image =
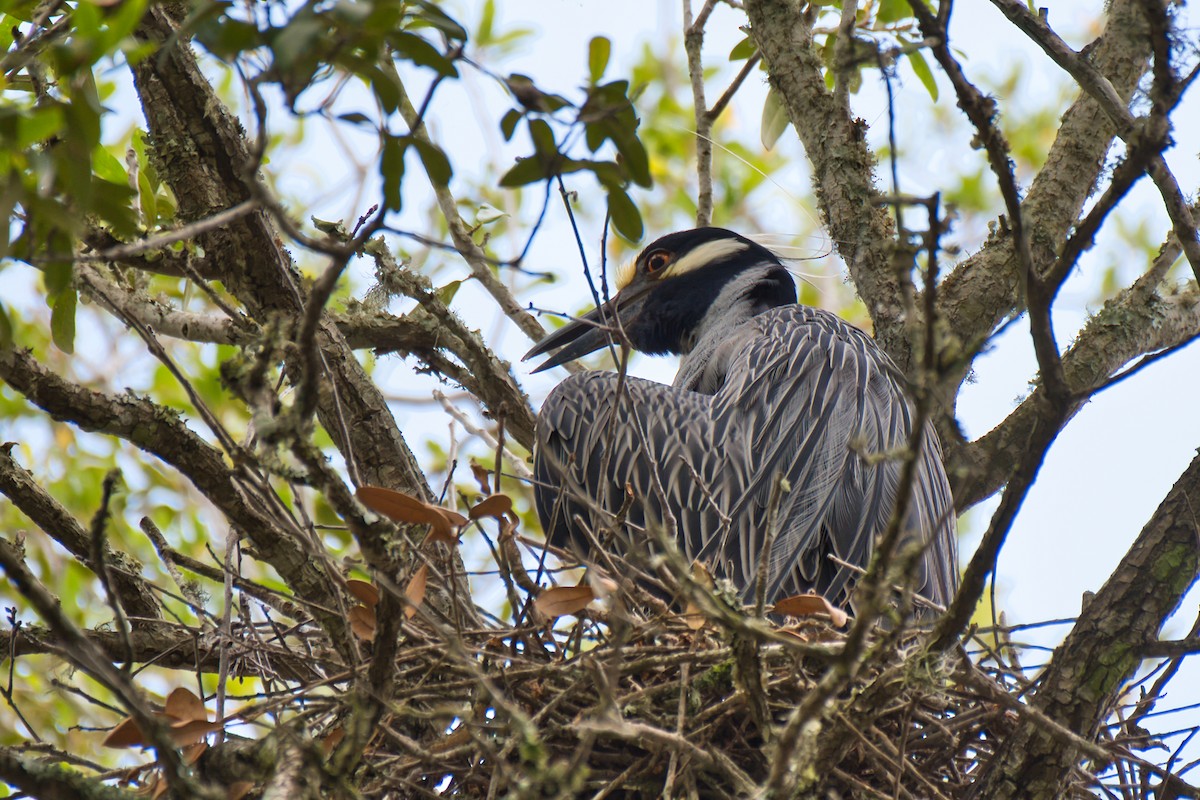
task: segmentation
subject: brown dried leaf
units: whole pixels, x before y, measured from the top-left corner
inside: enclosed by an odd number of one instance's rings
[[[132,718],[126,718],[119,723],[108,733],[103,741],[103,746],[118,748],[148,745],[139,726]]]
[[[337,725],[329,731],[321,741],[321,746],[324,754],[327,758],[345,737],[345,730],[341,725]]]
[[[365,506],[395,521],[412,524],[427,524],[431,526],[430,537],[433,541],[452,543],[457,541],[455,529],[466,525],[469,520],[456,512],[436,506],[402,492],[375,486],[361,486],[356,492],[356,496]]]
[[[494,517],[499,518],[506,514],[511,513],[513,509],[513,503],[511,498],[504,494],[492,494],[470,509],[468,513],[470,519],[478,519],[484,517]]]
[[[379,589],[374,585],[365,581],[350,578],[347,582],[347,588],[351,595],[365,606],[372,608],[378,605],[380,597]]]
[[[480,488],[481,493],[485,495],[491,494],[492,489],[490,483],[491,470],[475,461],[471,461],[470,468],[473,476]]]
[[[208,748],[208,744],[202,741],[184,746],[181,753],[183,762],[189,766],[194,766],[203,754]]]
[[[465,725],[461,726],[449,734],[440,741],[434,744],[430,748],[432,752],[444,752],[460,745],[466,744],[470,739],[470,735],[468,730]]]
[[[405,590],[405,596],[408,602],[404,609],[404,614],[407,619],[412,619],[425,597],[428,573],[428,564],[422,564],[416,571],[410,580]]]
[[[457,530],[470,521],[466,518],[454,511],[434,506],[429,506],[435,513],[435,517],[431,524],[431,529],[427,539],[436,542],[443,542],[449,544],[457,544],[458,539]]]
[[[694,581],[703,587],[710,590],[715,589],[715,582],[709,569],[706,563],[696,560],[691,564],[691,575]]]
[[[535,608],[546,617],[555,618],[560,616],[577,614],[595,599],[595,594],[591,587],[584,585],[569,587],[555,587],[547,589],[541,592],[534,603]]]
[[[395,521],[416,524],[433,524],[435,515],[431,505],[406,493],[380,487],[365,485],[357,489],[356,496],[365,506]]]
[[[353,634],[364,641],[373,641],[376,628],[376,617],[374,609],[360,605],[350,609],[348,616]]]
[[[207,722],[209,718],[203,701],[187,688],[179,687],[172,691],[165,702],[164,709],[164,715],[174,722],[201,721]]]
[[[254,788],[255,784],[249,781],[238,781],[230,784],[227,788],[227,800],[241,800]]]
[[[689,601],[686,610],[682,617],[688,628],[694,631],[698,631],[707,625],[708,621],[699,607]]]
[[[771,613],[780,614],[795,617],[803,617],[819,615],[827,615],[835,627],[842,627],[848,622],[848,616],[844,610],[835,607],[824,597],[815,593],[790,596],[777,601],[771,609]]]
[[[191,745],[201,742],[207,734],[222,728],[222,723],[218,721],[211,722],[207,720],[187,720],[170,723],[171,739],[178,745]]]

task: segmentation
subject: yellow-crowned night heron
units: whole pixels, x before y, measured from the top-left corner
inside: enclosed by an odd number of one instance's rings
[[[627,537],[673,516],[679,547],[687,558],[707,561],[717,576],[730,579],[747,600],[754,596],[756,575],[770,519],[776,524],[767,570],[767,600],[815,591],[839,606],[849,603],[858,566],[864,568],[892,513],[914,416],[898,369],[869,336],[826,311],[799,305],[792,277],[773,252],[744,237],[717,227],[668,234],[646,247],[610,302],[542,339],[525,358],[560,348],[538,370],[567,362],[606,346],[618,325],[633,348],[650,354],[682,354],[681,367],[671,386],[601,370],[568,376],[547,398],[537,419],[535,503],[549,541],[587,555],[593,532],[608,527],[633,490],[624,526]],[[955,514],[935,432],[926,426],[904,529],[905,540],[927,542],[913,587],[925,598],[945,606],[957,587]],[[789,483],[772,514],[768,503],[778,475]]]

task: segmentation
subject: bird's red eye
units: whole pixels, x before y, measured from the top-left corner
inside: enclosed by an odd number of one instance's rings
[[[658,250],[649,254],[646,259],[646,273],[651,275],[663,269],[671,260],[670,254],[664,250]]]

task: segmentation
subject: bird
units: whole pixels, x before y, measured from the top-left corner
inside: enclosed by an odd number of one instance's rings
[[[667,234],[650,244],[618,275],[616,295],[542,339],[525,355],[526,360],[557,350],[533,371],[546,370],[622,341],[644,354],[681,356],[679,370],[671,386],[602,369],[572,373],[549,393],[537,417],[533,458],[535,505],[549,544],[572,550],[587,563],[598,547],[615,546],[619,557],[649,541],[648,525],[671,526],[679,550],[690,561],[705,562],[713,576],[730,582],[744,603],[756,597],[760,563],[766,556],[765,599],[771,603],[793,595],[817,593],[844,610],[854,607],[854,588],[891,516],[917,415],[903,374],[870,336],[831,312],[799,303],[793,277],[779,257],[753,240],[721,227],[704,227]],[[912,577],[913,591],[936,606],[948,606],[958,585],[954,507],[935,430],[924,425],[900,542],[918,541],[925,545]],[[602,531],[617,531],[612,543],[601,542]]]

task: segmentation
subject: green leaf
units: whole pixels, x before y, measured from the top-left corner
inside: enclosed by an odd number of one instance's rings
[[[70,260],[54,260],[47,263],[43,272],[43,279],[47,295],[54,296],[69,289],[73,276],[73,266]],[[60,258],[68,257],[71,252],[71,240],[61,231],[55,231],[50,237],[47,247],[47,252],[52,258],[56,256]]]
[[[394,51],[403,58],[415,64],[433,69],[445,77],[458,77],[458,72],[453,63],[428,41],[421,37],[411,33],[400,31],[388,37]]]
[[[452,166],[443,150],[433,143],[418,139],[413,139],[412,144],[416,149],[429,177],[435,185],[444,186],[448,184],[453,174]]]
[[[97,145],[93,152],[92,163],[95,174],[105,180],[115,183],[127,182],[129,178],[126,168],[118,158],[103,145]]]
[[[485,0],[482,11],[480,20],[476,31],[475,38],[477,46],[485,46],[492,43],[494,32],[495,9],[494,0]]]
[[[608,212],[614,228],[618,234],[631,242],[637,242],[642,238],[644,231],[643,223],[639,210],[623,189],[613,189],[608,194]]]
[[[77,302],[77,295],[74,288],[69,288],[59,294],[54,303],[51,316],[51,330],[53,342],[59,349],[68,354],[73,354],[74,350],[75,326],[75,318]]]
[[[538,119],[531,119],[528,124],[529,132],[534,144],[535,151],[545,163],[552,163],[557,160],[559,153],[553,132],[546,120]]]
[[[500,125],[505,141],[511,141],[516,126],[523,117],[523,113],[516,109],[510,109],[503,117]]]
[[[929,66],[922,53],[918,49],[908,53],[909,63],[913,70],[928,92],[932,99],[936,102],[939,96],[938,86],[935,78]]]
[[[425,22],[441,31],[450,39],[458,41],[465,41],[468,37],[466,30],[456,21],[443,12],[438,6],[428,0],[415,0],[415,5],[419,6],[421,10],[415,16]]]
[[[499,185],[506,188],[514,188],[534,183],[546,177],[546,171],[541,162],[535,156],[518,160],[516,164],[501,177]]]
[[[155,191],[151,186],[148,177],[143,173],[138,174],[138,196],[143,218],[143,224],[148,229],[153,229],[157,223],[158,219],[157,200]]]
[[[271,47],[277,68],[283,71],[288,71],[296,65],[311,58],[316,54],[318,41],[327,33],[325,27],[320,20],[311,13],[302,11],[283,28],[279,30],[271,43]]]
[[[770,87],[764,105],[761,124],[761,141],[765,149],[770,150],[776,143],[790,124],[787,110],[774,87]]]
[[[907,0],[881,0],[876,16],[877,22],[883,24],[894,24],[902,20],[911,18],[913,16],[911,8]]]
[[[734,46],[729,55],[729,61],[747,60],[757,52],[757,45],[751,37],[747,36]]]
[[[368,116],[360,112],[348,112],[343,114],[338,115],[338,119],[357,125],[361,125],[370,124],[371,120]]]
[[[591,83],[596,84],[602,77],[608,65],[611,53],[611,41],[605,37],[598,36],[591,39],[589,43],[588,62],[589,74]]]
[[[640,186],[648,188],[653,184],[649,169],[649,159],[645,148],[633,130],[625,130],[612,138],[621,158],[621,162],[633,181]]]
[[[375,68],[370,68],[367,73],[370,77],[370,83],[385,113],[392,114],[398,109],[400,98],[399,78],[393,71]]]
[[[401,186],[405,169],[404,164],[404,157],[407,147],[411,140],[406,137],[397,137],[389,136],[385,138],[380,161],[380,168],[383,185],[384,204],[385,210],[399,210],[402,204],[401,193]]]
[[[26,111],[17,118],[17,127],[18,131],[17,144],[18,149],[24,149],[41,142],[58,133],[64,124],[64,116],[62,108],[57,104],[51,103],[44,106]]]
[[[436,294],[443,304],[448,306],[456,295],[464,280],[454,280],[441,287],[436,290]]]

